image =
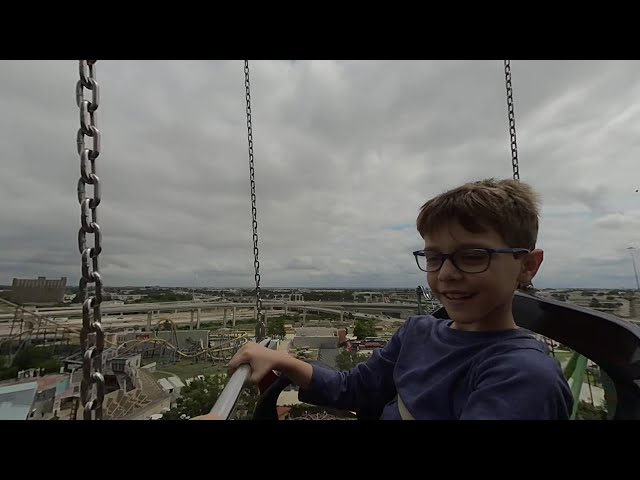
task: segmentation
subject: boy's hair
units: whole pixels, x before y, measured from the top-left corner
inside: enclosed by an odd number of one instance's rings
[[[501,180],[490,178],[465,184],[445,192],[427,201],[421,208],[417,220],[417,230],[423,238],[455,219],[468,231],[478,233],[485,231],[487,226],[496,230],[511,248],[526,248],[533,250],[536,246],[539,224],[539,197],[530,186],[519,181],[509,179]]]

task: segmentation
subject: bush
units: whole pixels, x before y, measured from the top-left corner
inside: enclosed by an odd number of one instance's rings
[[[576,416],[576,420],[607,420],[607,409],[603,406],[595,406],[588,402],[580,401],[577,412]]]

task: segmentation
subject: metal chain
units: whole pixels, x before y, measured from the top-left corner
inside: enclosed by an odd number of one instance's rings
[[[81,382],[80,397],[84,420],[93,420],[102,420],[102,409],[105,391],[105,382],[102,372],[102,352],[104,348],[104,333],[101,321],[101,305],[103,294],[103,284],[99,269],[98,257],[102,250],[101,241],[101,231],[98,223],[97,208],[100,203],[100,180],[96,173],[96,160],[100,153],[101,134],[97,127],[97,112],[99,105],[99,85],[95,78],[95,60],[79,60],[80,78],[76,85],[76,102],[80,111],[80,127],[77,133],[77,148],[80,159],[80,178],[77,185],[77,194],[81,209],[81,227],[78,234],[78,245],[81,256],[82,268],[82,276],[79,282],[79,293],[83,306],[83,322],[80,336],[80,340],[83,362],[83,377]],[[86,234],[94,234],[94,247],[87,246]],[[86,197],[86,185],[93,185],[93,197]],[[92,149],[85,147],[85,136],[92,137]],[[91,90],[91,100],[86,100],[84,96],[84,88]],[[89,296],[88,285],[95,283],[93,295]],[[95,345],[90,345],[90,336],[95,332]],[[96,388],[96,396],[92,401],[91,396],[94,384]]]
[[[510,142],[512,158],[513,174],[513,180],[519,180],[519,171],[517,147],[515,117],[511,73],[510,60],[504,60],[505,77],[506,83],[507,96],[508,114],[509,124]]]
[[[258,236],[257,227],[257,213],[256,204],[254,159],[252,129],[251,106],[249,66],[248,60],[244,60],[244,65],[245,81],[248,142],[250,173],[251,199],[252,209],[253,239],[254,265],[255,271],[256,293],[257,322],[255,332],[257,342],[266,337],[266,324],[263,310],[260,285]]]

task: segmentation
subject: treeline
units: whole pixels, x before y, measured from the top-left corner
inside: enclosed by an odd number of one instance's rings
[[[62,363],[53,353],[52,347],[29,347],[22,350],[14,357],[12,362],[9,365],[5,357],[0,357],[0,380],[4,380],[16,378],[19,371],[32,368],[42,368],[45,373],[55,373],[59,372]]]
[[[193,298],[191,294],[178,294],[171,292],[161,293],[150,295],[137,300],[132,301],[131,303],[141,303],[164,302],[190,301]]]

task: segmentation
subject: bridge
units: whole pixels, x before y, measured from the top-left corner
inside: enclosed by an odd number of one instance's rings
[[[101,309],[105,327],[116,328],[137,327],[141,323],[134,318],[122,318],[126,315],[133,317],[146,314],[147,331],[151,329],[151,324],[154,319],[163,314],[191,313],[183,318],[172,318],[177,325],[187,323],[193,328],[200,329],[202,312],[215,312],[213,318],[206,318],[207,322],[222,323],[226,328],[228,320],[235,328],[237,318],[250,318],[257,319],[257,308],[255,302],[230,302],[217,299],[201,299],[186,301],[113,305],[103,304]],[[286,314],[290,311],[301,312],[303,325],[306,320],[307,313],[323,313],[338,317],[342,322],[346,313],[355,318],[368,318],[388,323],[404,319],[417,313],[418,303],[380,303],[303,301],[299,302],[266,300],[262,303],[267,318],[276,315],[281,311]],[[73,329],[82,322],[82,306],[78,304],[68,306],[33,309],[38,316],[56,321],[60,325]],[[11,336],[13,331],[14,314],[0,314],[0,333],[0,337]],[[227,318],[229,310],[232,318]],[[389,318],[390,314],[396,318]],[[108,318],[115,316],[120,318]]]
[[[203,300],[188,301],[110,305],[103,304],[101,310],[103,314],[109,315],[140,314],[152,312],[184,312],[196,309],[205,310],[232,309],[256,309],[255,302],[226,302]],[[351,302],[302,302],[262,301],[263,307],[267,308],[290,309],[305,309],[309,311],[320,311],[330,309],[339,311],[362,310],[397,313],[417,311],[418,304],[414,302],[400,303],[373,303]],[[82,306],[78,304],[73,306],[41,308],[36,310],[39,314],[51,317],[82,317]],[[0,314],[0,321],[13,319],[13,314]]]

